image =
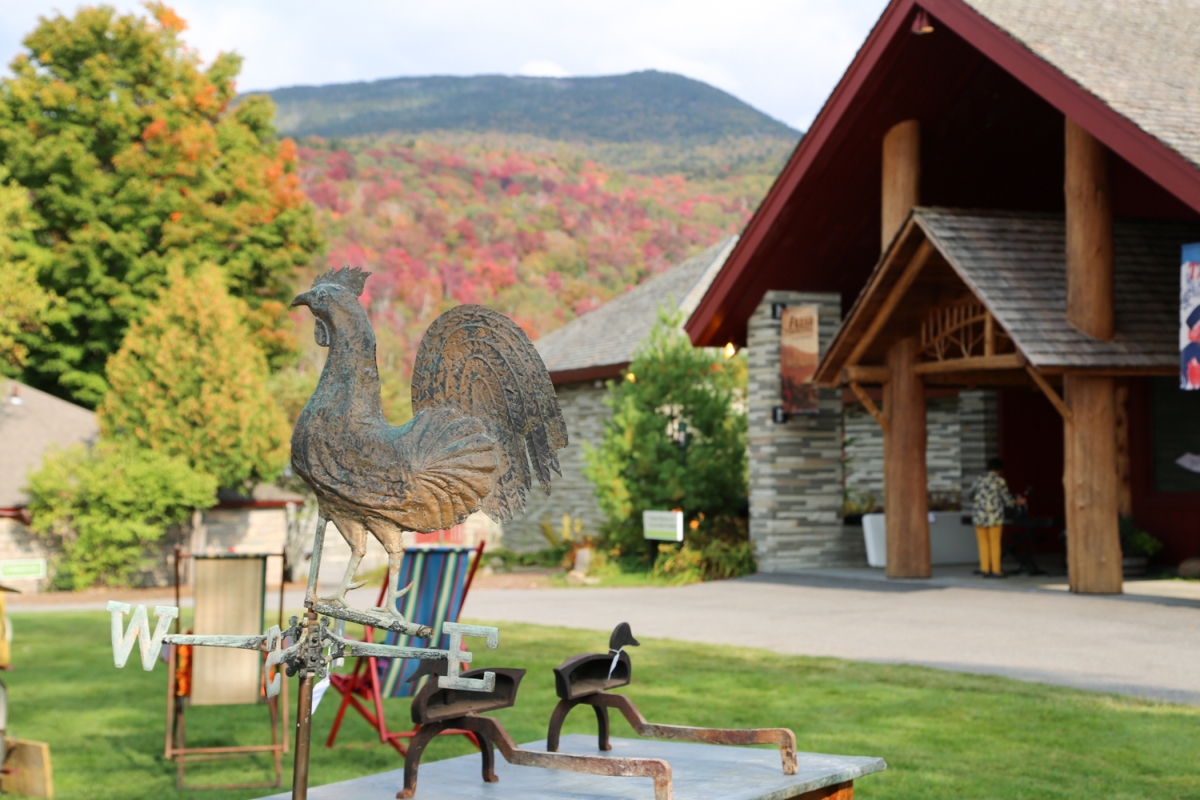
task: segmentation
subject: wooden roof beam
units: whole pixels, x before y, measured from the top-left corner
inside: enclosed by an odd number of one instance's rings
[[[1065,422],[1069,424],[1073,423],[1073,413],[1058,393],[1032,364],[1026,364],[1026,370],[1030,377],[1060,414]]]
[[[858,382],[850,381],[848,386],[862,404],[867,411],[878,424],[886,437],[890,432],[890,427],[887,419]]]
[[[1026,366],[1026,360],[1020,352],[1008,354],[977,356],[919,363],[915,368],[915,372],[920,375],[957,372],[966,372],[1000,370],[1021,369]]]
[[[859,339],[847,360],[847,365],[855,365],[862,357],[891,317],[905,294],[915,281],[921,270],[936,251],[927,239],[922,242],[875,315],[866,331]]]
[[[848,384],[852,383],[873,385],[887,383],[890,379],[890,369],[886,366],[875,366],[853,365],[843,368],[841,375],[842,384]]]

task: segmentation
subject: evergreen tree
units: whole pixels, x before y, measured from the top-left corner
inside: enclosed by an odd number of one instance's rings
[[[233,105],[240,57],[222,53],[205,69],[179,38],[185,24],[166,6],[150,3],[153,19],[119,13],[107,6],[80,9],[75,16],[43,18],[11,65],[12,76],[0,82],[0,158],[17,182],[31,192],[38,217],[35,236],[50,249],[50,260],[38,269],[40,284],[66,300],[65,314],[50,321],[50,332],[25,335],[29,356],[23,377],[30,383],[88,405],[98,404],[107,388],[103,374],[107,358],[117,350],[130,323],[141,317],[174,266],[190,272],[205,262],[220,265],[230,292],[249,303],[249,321],[272,364],[282,364],[294,348],[285,310],[298,267],[309,263],[319,243],[310,206],[299,188],[294,144],[276,139],[271,123],[274,107],[266,97],[248,97]]]
[[[747,453],[748,422],[744,403],[746,372],[744,356],[727,359],[714,350],[694,348],[680,326],[680,316],[661,313],[648,339],[637,350],[623,382],[611,383],[607,403],[613,411],[598,447],[585,446],[586,470],[606,519],[604,534],[607,543],[627,554],[654,554],[643,540],[642,511],[682,509],[698,551],[719,540],[740,539],[736,554],[721,546],[710,555],[716,559],[748,562],[748,566],[701,565],[706,575],[751,571],[753,563],[741,518],[745,516],[748,484]]]
[[[111,388],[97,412],[103,438],[133,440],[143,447],[185,460],[192,468],[215,477],[221,487],[246,488],[250,484],[275,479],[287,461],[289,432],[286,419],[267,388],[267,361],[239,316],[243,303],[226,292],[220,270],[208,265],[187,277],[177,270],[169,286],[130,329],[121,348],[109,362],[107,376]]]

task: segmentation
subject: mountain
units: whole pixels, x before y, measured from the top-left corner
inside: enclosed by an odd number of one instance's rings
[[[460,303],[484,303],[510,316],[533,337],[552,330],[743,228],[798,140],[800,134],[720,90],[673,74],[644,72],[603,78],[542,79],[492,76],[411,78],[323,87],[297,87],[270,92],[278,107],[276,125],[297,139],[300,186],[313,203],[328,248],[298,283],[304,288],[315,272],[344,265],[361,266],[373,273],[362,298],[377,332],[384,408],[393,424],[406,420],[412,363],[420,337],[438,313]],[[294,315],[303,351],[299,362],[273,379],[275,394],[294,419],[318,381],[324,353],[313,341],[311,315]]]
[[[389,132],[416,134],[429,131],[494,132],[531,135],[546,139],[579,142],[714,143],[725,139],[747,137],[781,140],[794,144],[801,134],[723,91],[702,82],[671,73],[644,71],[624,75],[569,78],[549,78],[491,75],[464,77],[441,76],[396,78],[370,82],[282,88],[268,92],[277,106],[276,126],[290,136],[352,137]]]

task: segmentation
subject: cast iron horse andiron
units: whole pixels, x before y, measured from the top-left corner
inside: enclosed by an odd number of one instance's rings
[[[402,800],[415,797],[420,762],[424,749],[441,730],[450,728],[471,731],[479,741],[482,760],[482,778],[484,782],[496,782],[493,748],[498,748],[510,764],[607,776],[652,778],[654,782],[655,800],[672,800],[672,769],[665,760],[653,758],[625,758],[564,754],[521,749],[499,720],[478,714],[513,706],[525,670],[494,668],[495,688],[489,693],[466,693],[450,688],[442,688],[430,680],[415,696],[412,703],[412,720],[421,726],[405,757],[404,787],[396,796]],[[423,675],[440,675],[445,669],[443,662],[425,662],[411,680],[416,680]],[[474,670],[463,675],[470,678],[483,670]]]
[[[651,723],[646,720],[628,697],[609,691],[631,683],[632,667],[626,646],[639,646],[628,624],[623,622],[616,626],[610,637],[609,653],[583,654],[568,659],[554,669],[556,690],[560,699],[551,717],[547,737],[547,749],[552,752],[558,750],[562,726],[570,711],[577,705],[590,705],[596,713],[598,728],[598,746],[601,751],[610,751],[608,708],[618,709],[638,735],[643,737],[702,743],[733,745],[778,744],[780,748],[784,774],[793,775],[797,772],[796,742],[794,732],[785,728],[745,729],[702,728]]]

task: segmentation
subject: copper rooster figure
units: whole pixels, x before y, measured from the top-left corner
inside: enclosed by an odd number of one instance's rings
[[[316,319],[315,341],[329,351],[319,384],[298,418],[291,445],[293,470],[315,490],[319,506],[319,527],[332,520],[351,548],[352,556],[336,594],[325,602],[345,606],[345,592],[362,585],[353,580],[365,552],[368,533],[380,541],[389,556],[388,591],[383,609],[399,618],[397,580],[403,554],[403,531],[444,531],[480,509],[499,522],[523,512],[533,473],[548,495],[552,470],[561,476],[556,451],[567,445],[566,427],[544,363],[523,331],[505,315],[478,305],[462,305],[443,314],[430,325],[417,352],[412,383],[412,421],[392,427],[383,416],[374,332],[359,298],[369,273],[357,268],[345,268],[318,276],[310,290],[296,297],[291,305],[307,305]]]

